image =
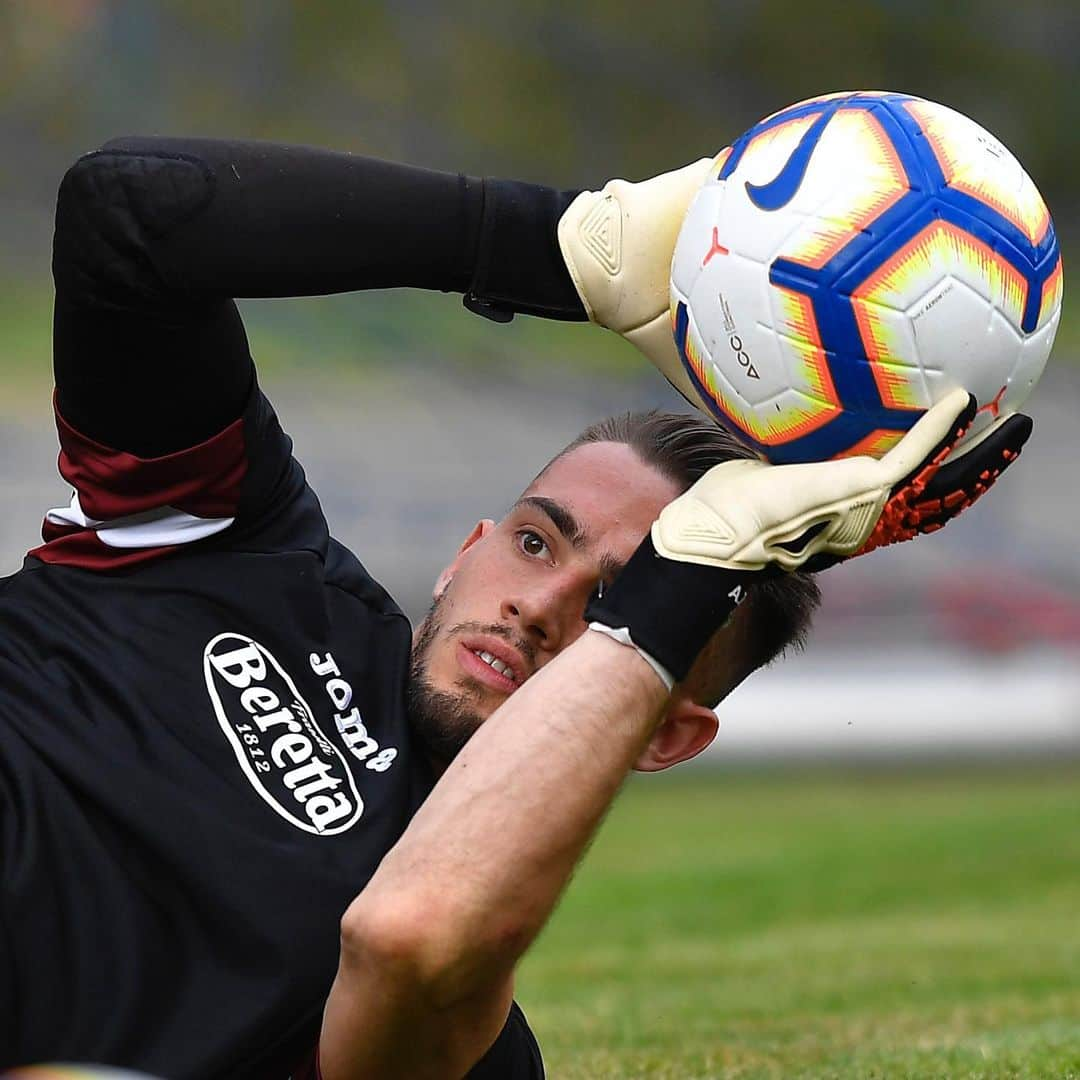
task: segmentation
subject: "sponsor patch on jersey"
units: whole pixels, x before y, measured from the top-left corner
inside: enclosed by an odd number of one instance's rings
[[[265,647],[246,635],[228,632],[216,635],[204,649],[204,671],[207,689],[219,723],[241,767],[258,794],[279,815],[304,832],[325,836],[339,834],[350,828],[361,816],[364,805],[345,757],[320,729],[310,708],[290,676]]]

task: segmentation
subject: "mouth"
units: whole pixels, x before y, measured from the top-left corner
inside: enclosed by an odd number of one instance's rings
[[[511,694],[525,679],[524,662],[518,653],[503,642],[486,637],[482,639],[472,639],[458,642],[458,662],[462,669],[476,681],[493,690],[503,694]]]

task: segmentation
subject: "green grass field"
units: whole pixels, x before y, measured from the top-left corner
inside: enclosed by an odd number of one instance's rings
[[[685,776],[635,778],[614,809],[558,912],[523,967],[517,993],[540,1039],[553,1080],[648,1077],[688,1080],[718,1077],[1080,1077],[1080,763],[1053,767],[739,773],[695,771]]]

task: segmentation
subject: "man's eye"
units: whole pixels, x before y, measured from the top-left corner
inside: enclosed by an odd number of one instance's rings
[[[521,550],[531,557],[550,557],[550,552],[547,544],[540,535],[528,530],[518,533],[518,540]]]

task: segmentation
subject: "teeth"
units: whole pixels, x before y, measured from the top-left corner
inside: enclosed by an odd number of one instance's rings
[[[488,652],[482,651],[474,650],[474,654],[479,657],[496,671],[509,679],[514,680],[514,676],[511,668]]]

